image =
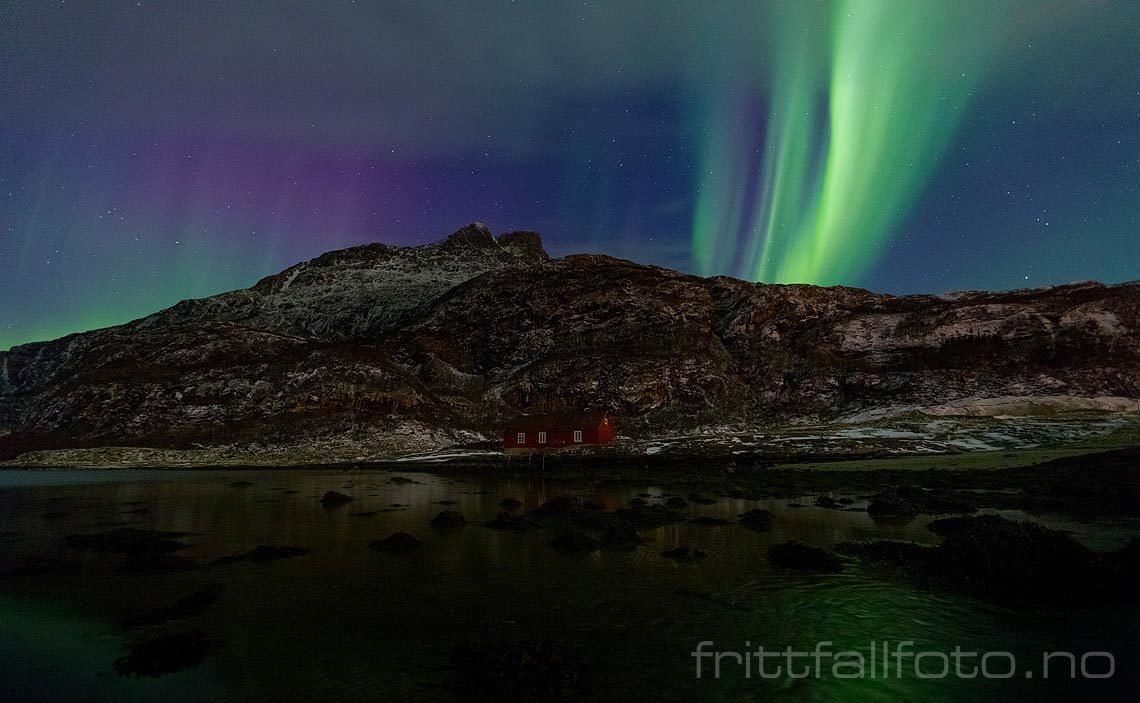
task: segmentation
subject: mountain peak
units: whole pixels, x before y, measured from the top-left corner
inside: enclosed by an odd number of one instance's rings
[[[467,225],[461,228],[446,238],[447,243],[481,246],[492,246],[496,243],[494,237],[490,229],[482,223],[476,222]]]
[[[537,262],[548,261],[550,257],[543,247],[540,235],[533,231],[513,231],[502,234],[496,239],[489,228],[482,223],[476,222],[467,225],[454,232],[441,243],[444,248],[477,248],[481,249],[500,248],[528,262]]]
[[[512,231],[500,235],[497,241],[500,246],[518,255],[524,259],[534,261],[546,261],[551,258],[544,248],[539,233],[532,231]]]

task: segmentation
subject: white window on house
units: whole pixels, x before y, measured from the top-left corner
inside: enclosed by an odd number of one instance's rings
[[[547,441],[547,432],[538,432],[538,444],[545,444]]]
[[[519,445],[525,444],[525,437],[526,437],[525,433],[518,433],[517,436],[517,444],[521,444]]]
[[[576,429],[573,433],[573,441],[576,443],[582,443],[582,431]]]

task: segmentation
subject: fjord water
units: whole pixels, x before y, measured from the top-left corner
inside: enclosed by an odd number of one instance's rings
[[[546,480],[537,476],[455,477],[402,472],[417,483],[395,484],[387,471],[0,471],[0,581],[0,700],[452,700],[447,667],[452,646],[472,640],[548,639],[575,649],[587,659],[585,700],[812,701],[843,700],[1134,700],[1139,684],[1140,610],[1134,606],[1083,608],[1004,607],[889,582],[850,564],[843,575],[802,575],[771,567],[764,556],[768,545],[792,539],[826,548],[845,541],[878,537],[935,542],[922,518],[903,524],[877,524],[865,513],[787,506],[791,501],[718,499],[715,505],[693,505],[691,515],[726,518],[758,506],[777,513],[771,532],[683,523],[645,532],[651,541],[638,549],[566,554],[547,546],[550,531],[506,532],[474,523],[461,528],[432,528],[429,520],[442,509],[460,510],[471,522],[493,518],[503,497],[519,498],[528,510],[557,495],[580,495],[620,508],[638,493],[668,494],[669,486],[620,486]],[[809,650],[826,640],[832,650],[860,650],[869,657],[870,642],[910,640],[917,651],[1009,651],[1017,656],[1019,670],[1008,680],[919,679],[912,671],[852,680],[821,678],[748,678],[727,659],[720,679],[713,678],[708,659],[698,680],[691,651],[704,639],[721,651],[754,648]],[[213,582],[226,588],[217,603],[192,620],[167,623],[170,628],[197,626],[210,638],[213,650],[203,666],[155,679],[123,678],[111,666],[144,631],[121,629],[123,620],[159,608]],[[216,565],[174,573],[126,573],[117,558],[73,551],[64,544],[64,535],[97,532],[119,523],[141,528],[193,533],[183,554],[205,562],[266,544],[306,547],[311,554],[273,562]],[[1117,671],[1109,681],[1027,678],[1026,671],[1039,671],[1042,651],[1111,651]],[[1034,517],[1098,549],[1115,549],[1139,529],[1135,522],[1092,524]],[[375,553],[366,544],[400,530],[418,535],[424,545],[408,554]],[[661,550],[685,544],[709,552],[704,562],[679,563],[660,557]],[[352,503],[328,510],[317,501],[329,489],[355,496]]]

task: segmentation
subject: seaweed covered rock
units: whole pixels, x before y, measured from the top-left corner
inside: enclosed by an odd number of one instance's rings
[[[537,524],[529,517],[525,515],[515,515],[505,511],[501,511],[494,519],[485,522],[484,526],[497,529],[520,531],[528,530],[537,527]]]
[[[1011,521],[990,515],[931,523],[930,528],[945,537],[923,568],[924,581],[936,587],[996,600],[1026,600],[1067,603],[1136,598],[1139,594],[1131,588],[1126,573],[1110,560],[1094,552],[1065,534],[1034,523]]]
[[[241,562],[252,562],[261,563],[291,558],[309,554],[310,550],[302,547],[270,545],[259,545],[253,549],[240,554],[224,556],[216,560],[216,564],[227,564]]]
[[[735,499],[752,500],[762,500],[770,497],[770,494],[764,492],[752,490],[748,490],[738,487],[730,490],[727,495],[731,498]]]
[[[655,529],[664,525],[681,522],[687,519],[687,515],[658,504],[641,507],[622,508],[614,512],[615,518],[637,530]]]
[[[526,701],[560,703],[576,699],[580,693],[584,664],[582,659],[575,651],[547,641],[516,641],[512,642],[473,642],[453,647],[451,658],[452,671],[451,682],[457,701],[465,703],[489,703],[493,701]]]
[[[866,512],[873,518],[900,519],[912,519],[916,517],[919,511],[917,507],[893,494],[879,494],[870,501]]]
[[[834,554],[826,550],[803,544],[793,540],[771,546],[768,551],[768,560],[773,564],[781,567],[798,571],[817,573],[840,573],[843,569],[842,561]]]
[[[716,503],[716,500],[694,492],[688,495],[688,500],[693,503],[703,505],[712,505]]]
[[[689,523],[695,525],[709,527],[732,526],[736,525],[732,521],[714,517],[700,516],[689,520]]]
[[[1140,537],[1133,536],[1124,547],[1117,551],[1110,554],[1109,557],[1115,562],[1140,585]]]
[[[902,540],[876,539],[839,544],[836,548],[837,552],[846,556],[858,557],[865,566],[871,567],[890,580],[898,579],[911,581],[918,580],[918,573],[932,556],[935,547]]]
[[[511,497],[507,497],[499,502],[499,506],[506,509],[515,509],[521,507],[523,504],[523,502],[515,498]]]
[[[161,624],[170,620],[189,618],[200,614],[217,601],[225,590],[221,584],[214,583],[206,586],[176,601],[170,605],[145,614],[129,618],[123,622],[123,627],[127,629]]]
[[[706,552],[686,546],[680,546],[675,548],[665,550],[660,553],[662,557],[672,559],[679,561],[697,561],[705,559],[708,556]]]
[[[461,512],[450,510],[446,510],[437,514],[431,521],[431,526],[442,527],[460,527],[466,525],[467,521]]]
[[[880,539],[842,543],[835,548],[838,553],[857,557],[867,560],[900,566],[919,564],[930,557],[935,547],[902,540]]]
[[[189,546],[177,540],[188,535],[188,533],[138,529],[126,527],[119,527],[101,533],[78,535],[67,535],[64,542],[71,548],[84,551],[135,556],[163,554],[180,550]]]
[[[762,531],[770,529],[774,518],[774,513],[765,509],[755,508],[738,515],[738,520],[739,524],[750,529]]]
[[[404,532],[397,532],[387,537],[371,541],[368,546],[375,551],[409,551],[418,547],[422,544],[420,540],[410,533]]]
[[[171,632],[161,631],[150,639],[130,645],[130,653],[114,661],[114,669],[122,676],[158,677],[200,665],[207,657],[209,650],[209,640],[200,630],[192,629],[180,632]]]
[[[326,507],[332,507],[346,504],[353,501],[354,498],[338,491],[327,491],[319,501]]]
[[[943,537],[942,543],[934,547],[884,545],[876,542],[844,548],[870,564],[895,568],[905,578],[927,588],[964,594],[1001,602],[1030,602],[1075,605],[1140,599],[1140,582],[1121,556],[1125,551],[1103,554],[1094,552],[1065,534],[1034,523],[1005,520],[998,516],[985,516],[948,518],[931,522],[927,528]]]
[[[633,526],[626,523],[619,523],[600,536],[602,542],[611,547],[624,548],[631,548],[643,543],[645,540],[641,537]]]
[[[972,513],[977,509],[965,494],[956,491],[927,489],[906,485],[901,485],[892,490],[874,495],[866,512],[874,518],[911,518],[919,514],[939,514]]]
[[[566,532],[555,537],[546,543],[549,546],[563,551],[574,552],[590,552],[595,551],[604,546],[602,541],[589,535],[578,532]]]
[[[665,502],[665,507],[672,509],[683,509],[689,507],[689,502],[678,496],[669,497]]]
[[[554,517],[563,517],[570,516],[582,508],[581,501],[577,498],[570,496],[560,496],[548,500],[532,512],[534,516],[547,518]]]

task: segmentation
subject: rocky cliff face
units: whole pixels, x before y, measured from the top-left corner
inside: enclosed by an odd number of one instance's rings
[[[331,436],[373,438],[397,431],[426,433],[491,432],[517,412],[606,408],[620,417],[623,430],[648,433],[682,430],[713,423],[745,426],[800,417],[831,417],[884,407],[944,405],[964,399],[1012,396],[1140,396],[1140,286],[1086,283],[1031,291],[895,297],[855,289],[753,284],[726,278],[706,279],[602,256],[579,255],[551,261],[533,232],[494,236],[482,226],[470,225],[437,244],[408,248],[373,245],[332,252],[262,280],[249,289],[183,303],[127,325],[14,348],[0,355],[0,456],[38,448],[110,444],[173,447],[230,442],[278,443]]]

